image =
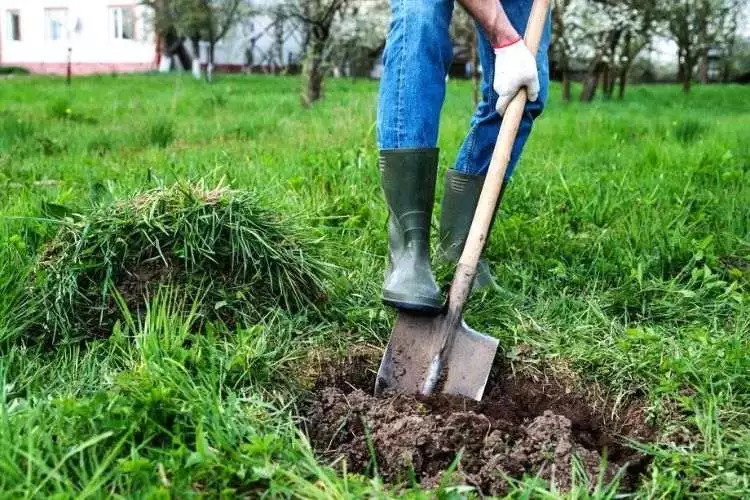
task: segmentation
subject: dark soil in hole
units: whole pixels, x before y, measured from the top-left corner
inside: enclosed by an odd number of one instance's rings
[[[604,480],[610,480],[624,467],[620,490],[634,489],[638,476],[648,464],[647,460],[625,444],[626,437],[645,442],[654,436],[654,430],[646,424],[644,406],[636,403],[620,409],[613,419],[611,409],[593,404],[584,395],[566,391],[560,384],[512,376],[500,366],[494,369],[482,402],[446,395],[428,397],[397,395],[378,398],[371,396],[377,360],[370,355],[357,355],[337,365],[326,368],[306,409],[306,431],[315,450],[329,462],[345,458],[347,470],[371,474],[376,471],[388,482],[416,481],[425,487],[436,486],[460,452],[456,473],[457,480],[478,488],[483,494],[498,495],[508,491],[507,477],[519,478],[526,474],[537,475],[565,491],[572,485],[573,457],[577,456],[588,477],[595,484],[605,455],[607,467]]]

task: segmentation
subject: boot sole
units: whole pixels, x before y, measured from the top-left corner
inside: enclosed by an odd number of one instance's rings
[[[398,309],[437,315],[443,311],[444,305],[441,301],[436,301],[425,298],[421,301],[419,298],[402,296],[395,294],[384,294],[382,299],[383,303],[391,307]]]

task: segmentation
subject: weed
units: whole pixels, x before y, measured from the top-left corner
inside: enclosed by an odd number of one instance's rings
[[[90,124],[96,124],[97,120],[94,118],[86,115],[75,108],[72,100],[65,98],[61,98],[51,102],[47,108],[47,114],[49,118],[57,120],[81,123]]]
[[[102,134],[93,138],[87,143],[86,148],[87,151],[92,154],[101,156],[109,152],[113,149],[114,145],[114,141],[112,137],[108,134]]]
[[[696,119],[682,119],[675,123],[673,131],[675,137],[680,143],[687,144],[692,143],[701,138],[708,129],[708,126],[703,122]]]
[[[28,121],[11,113],[2,113],[0,116],[0,139],[3,145],[8,148],[20,142],[27,141],[33,137],[35,130],[33,125]]]
[[[143,139],[146,145],[157,146],[155,147],[164,148],[170,144],[171,144],[175,137],[175,125],[172,120],[165,118],[160,118],[148,124],[148,125],[143,134]]]

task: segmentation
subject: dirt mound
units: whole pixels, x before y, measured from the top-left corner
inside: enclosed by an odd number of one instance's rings
[[[380,398],[370,396],[375,373],[364,368],[362,362],[348,363],[343,369],[351,372],[351,380],[341,371],[329,370],[307,408],[306,427],[312,444],[318,453],[330,460],[345,458],[347,470],[372,474],[377,473],[389,482],[415,481],[426,487],[436,486],[450,466],[455,463],[456,480],[478,487],[483,494],[498,495],[507,491],[508,478],[519,478],[526,474],[537,475],[563,490],[571,489],[575,456],[592,483],[596,483],[602,463],[606,463],[605,480],[612,480],[621,468],[626,468],[620,488],[630,489],[645,465],[645,459],[623,444],[623,436],[641,440],[648,440],[654,432],[643,422],[643,410],[635,404],[621,411],[616,419],[606,418],[609,412],[592,404],[582,395],[569,392],[557,384],[510,377],[499,370],[492,376],[482,403],[443,394],[430,397],[396,395]]]

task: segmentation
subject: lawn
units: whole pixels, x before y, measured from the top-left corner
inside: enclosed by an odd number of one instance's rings
[[[450,496],[474,495],[449,474],[430,494],[409,478],[398,481],[346,468],[313,451],[303,430],[308,400],[328,362],[384,347],[394,315],[378,301],[387,246],[375,141],[376,81],[328,81],[326,100],[309,110],[299,107],[300,82],[293,77],[222,76],[213,86],[184,77],[148,75],[79,78],[69,88],[58,78],[18,77],[0,83],[0,495],[4,498],[250,496],[337,498],[376,495]],[[750,496],[750,89],[742,86],[697,86],[689,96],[669,85],[630,87],[624,102],[562,103],[556,86],[507,193],[486,252],[503,292],[471,298],[467,322],[499,338],[501,372],[545,384],[553,381],[585,397],[612,421],[634,404],[653,431],[646,440],[629,443],[648,459],[630,483],[579,479],[568,495],[606,497],[631,489],[638,497]],[[452,165],[472,110],[470,82],[451,82],[441,122],[441,170]],[[174,245],[160,261],[179,268],[180,285],[144,288],[113,276],[112,269],[162,244]],[[511,480],[505,493],[519,497],[566,494],[531,473]],[[439,269],[444,284],[451,270]]]

